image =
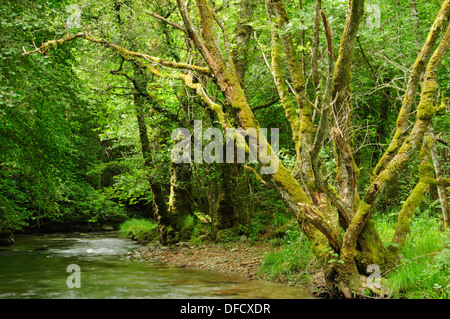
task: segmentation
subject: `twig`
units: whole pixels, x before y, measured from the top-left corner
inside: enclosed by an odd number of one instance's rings
[[[158,13],[144,11],[144,13],[145,13],[173,27],[175,27],[174,28],[186,33],[186,29],[182,26],[163,17],[157,14]]]
[[[240,265],[241,266],[246,266],[262,262],[259,260],[254,260],[256,261],[245,262],[241,262]]]

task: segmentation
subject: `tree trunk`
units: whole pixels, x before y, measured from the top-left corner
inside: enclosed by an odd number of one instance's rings
[[[153,197],[154,215],[159,227],[159,240],[161,244],[165,245],[173,243],[177,240],[176,236],[183,226],[184,217],[192,212],[191,201],[188,188],[189,182],[189,168],[185,166],[187,164],[178,164],[172,163],[172,173],[169,200],[169,203],[166,202],[166,192],[167,186],[157,179],[150,178],[149,182]],[[143,112],[145,105],[149,104],[154,106],[154,102],[147,91],[147,78],[143,70],[139,66],[135,65],[135,77],[131,78],[135,89],[134,100],[139,132],[142,153],[144,160],[144,166],[149,170],[153,168],[152,155],[152,151],[148,136],[145,118]]]
[[[231,172],[233,164],[223,163],[221,166],[221,179],[219,193],[218,218],[217,223],[218,221],[217,229],[220,230],[224,229],[231,228],[236,225],[236,212],[233,197],[232,199],[233,191],[232,193],[233,184],[231,180],[232,176]]]
[[[245,75],[247,68],[248,54],[249,46],[249,42],[253,28],[249,23],[252,22],[253,16],[253,11],[255,4],[250,0],[241,0],[239,4],[239,20],[235,32],[236,45],[232,53],[233,58],[233,62],[235,66],[240,83],[244,88],[245,79]]]
[[[356,213],[348,227],[344,236],[341,253],[341,257],[344,262],[339,268],[338,280],[349,284],[350,289],[354,290],[358,284],[355,280],[357,273],[355,258],[357,258],[357,242],[363,229],[371,219],[375,207],[380,196],[388,184],[392,181],[411,159],[418,148],[422,144],[422,140],[429,126],[436,111],[434,104],[434,95],[438,88],[436,76],[438,68],[442,61],[450,46],[450,25],[447,19],[447,24],[445,32],[439,45],[431,58],[426,70],[423,83],[422,90],[415,123],[408,137],[404,141],[395,157],[388,163],[386,167],[371,184],[366,194],[359,204]],[[446,0],[443,7],[450,6],[450,0]]]
[[[432,125],[430,125],[428,131],[428,135],[430,138],[429,146],[435,174],[436,179],[439,180],[441,177],[439,158],[437,150],[435,137],[434,134],[434,130]],[[437,187],[440,204],[443,218],[443,225],[444,229],[448,228],[449,226],[448,202],[446,196],[445,189],[442,183],[437,183]]]

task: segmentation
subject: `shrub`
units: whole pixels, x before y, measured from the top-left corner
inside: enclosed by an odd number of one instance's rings
[[[126,221],[120,225],[120,232],[122,236],[135,240],[142,243],[148,243],[156,239],[158,235],[158,226],[156,222],[151,220],[143,219],[131,219]]]

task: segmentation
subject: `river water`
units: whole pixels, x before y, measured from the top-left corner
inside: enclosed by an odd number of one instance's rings
[[[38,235],[17,235],[15,245],[0,248],[0,299],[7,299],[105,299],[109,298],[128,299],[149,298],[153,299],[244,298],[302,299],[313,298],[307,291],[260,280],[251,280],[239,276],[213,272],[175,268],[158,263],[140,262],[123,258],[123,254],[140,247],[131,240],[119,238],[115,232],[82,234],[78,233]],[[68,271],[69,264],[79,268],[79,272]],[[79,275],[79,288],[73,286],[77,281],[73,278]]]

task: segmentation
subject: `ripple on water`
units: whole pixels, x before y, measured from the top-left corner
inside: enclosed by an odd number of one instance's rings
[[[124,242],[124,240],[119,238],[67,238],[67,240],[76,242],[68,248],[53,248],[46,250],[50,256],[62,256],[66,257],[77,256],[113,256],[115,255],[120,256],[128,252],[130,249],[135,248],[135,244],[131,242]]]

